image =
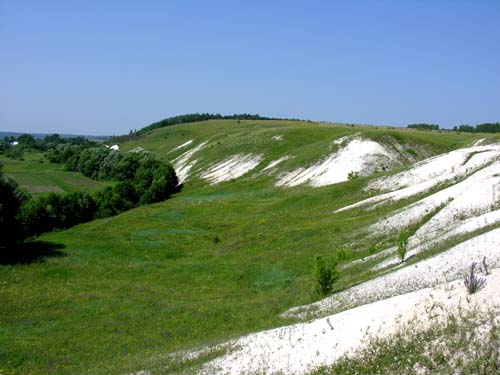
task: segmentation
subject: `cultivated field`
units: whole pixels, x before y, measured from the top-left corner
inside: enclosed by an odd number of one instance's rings
[[[10,158],[0,156],[0,162],[4,167],[4,171],[7,176],[12,178],[24,189],[34,196],[38,196],[44,194],[52,192],[57,193],[70,193],[79,191],[84,192],[92,192],[108,184],[93,180],[84,176],[80,173],[65,171],[63,164],[57,164],[48,162],[44,157],[42,153],[34,152],[26,152],[23,156],[23,160],[14,160]]]

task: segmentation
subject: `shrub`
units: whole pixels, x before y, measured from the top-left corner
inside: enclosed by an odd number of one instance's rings
[[[100,167],[103,161],[108,155],[111,151],[103,147],[95,147],[93,148],[86,148],[81,152],[78,164],[78,170],[84,175],[93,179],[97,179],[99,174]]]
[[[489,275],[489,269],[488,265],[486,261],[486,257],[484,256],[481,263],[482,263],[481,267],[481,271],[487,275]]]
[[[65,170],[68,171],[78,171],[78,167],[80,155],[78,154],[76,154],[67,159],[67,160],[65,164]]]
[[[155,203],[163,201],[169,198],[171,192],[168,188],[168,181],[164,178],[160,178],[162,179],[154,180],[150,187],[147,189],[141,197],[140,202],[141,205]]]
[[[114,174],[113,178],[118,181],[134,180],[135,175],[140,163],[141,155],[137,153],[127,153],[123,158],[114,168]]]
[[[118,151],[112,150],[108,154],[102,161],[100,164],[99,169],[98,177],[102,180],[110,180],[114,179],[117,174],[118,174],[117,169],[118,166],[123,159],[124,158],[123,154]]]
[[[314,273],[316,284],[316,289],[319,294],[324,295],[331,293],[333,286],[334,282],[338,281],[338,273],[336,269],[336,260],[332,259],[327,259],[322,256],[316,256],[314,263]]]
[[[24,239],[23,229],[17,217],[18,211],[21,206],[28,198],[27,194],[20,190],[16,182],[8,178],[4,178],[2,174],[2,164],[0,164],[0,244],[0,248],[11,246]]]
[[[35,236],[53,229],[58,226],[58,216],[56,212],[60,206],[54,201],[58,198],[53,192],[47,196],[44,196],[37,199],[30,199],[27,203],[22,206],[19,216],[27,235],[30,236]]]
[[[97,209],[97,204],[90,194],[79,192],[65,195],[62,200],[63,208],[64,220],[62,228],[68,228],[78,224],[87,222],[92,220]]]
[[[122,198],[126,201],[130,203],[132,207],[136,205],[139,201],[139,196],[135,187],[132,182],[128,181],[121,181],[123,182],[119,182],[113,187],[113,192]]]
[[[87,193],[76,192],[71,194],[61,195],[50,193],[49,195],[30,200],[22,206],[19,216],[25,231],[28,236],[36,236],[44,232],[50,231],[54,229],[63,229],[92,220],[97,209],[97,205],[93,198]]]
[[[464,283],[465,286],[469,294],[472,294],[478,291],[483,288],[486,282],[485,278],[477,277],[474,273],[476,264],[477,263],[473,262],[470,268],[469,274],[465,276]]]
[[[359,177],[360,175],[360,173],[356,171],[350,171],[348,174],[348,180],[353,180]]]
[[[368,250],[369,254],[372,255],[376,253],[377,252],[377,248],[376,245],[372,244],[372,246],[371,244]]]
[[[95,200],[97,203],[98,208],[95,214],[95,218],[103,218],[113,216],[128,210],[134,207],[134,205],[116,192],[122,190],[121,188],[116,189],[108,186],[103,189],[96,192],[95,196]]]
[[[345,260],[349,257],[350,253],[351,252],[347,249],[343,247],[340,247],[336,249],[335,253],[335,257],[337,261]]]
[[[405,257],[408,249],[408,245],[409,233],[405,232],[401,232],[399,235],[398,242],[397,252],[400,258],[402,264],[405,260]]]

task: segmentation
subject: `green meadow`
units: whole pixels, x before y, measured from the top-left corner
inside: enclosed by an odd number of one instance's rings
[[[197,162],[181,192],[164,202],[135,209],[114,217],[79,225],[68,230],[43,234],[31,245],[44,247],[44,255],[33,261],[0,265],[0,374],[126,374],[145,369],[161,374],[190,372],[200,362],[183,364],[170,354],[221,342],[227,339],[294,322],[279,317],[287,308],[312,302],[321,298],[315,293],[312,269],[315,255],[332,255],[339,246],[349,250],[340,264],[365,257],[397,242],[397,233],[372,240],[364,229],[395,210],[420,198],[416,197],[370,210],[356,209],[339,213],[333,210],[370,196],[363,189],[369,179],[363,177],[318,189],[305,185],[287,189],[274,186],[276,176],[260,173],[267,163],[285,155],[295,156],[279,166],[284,170],[310,165],[330,154],[332,141],[341,136],[357,134],[382,142],[396,142],[410,154],[420,159],[464,146],[483,136],[448,132],[430,132],[382,127],[290,121],[242,121],[222,120],[179,125],[158,129],[139,139],[121,144],[119,148],[125,152],[139,146],[170,161],[201,142],[208,141],[208,145],[196,155]],[[7,174],[36,194],[42,194],[32,186],[46,186],[66,192],[95,190],[104,185],[75,173],[65,172],[62,166],[39,161],[40,155],[25,155],[26,161],[1,160]],[[237,153],[263,154],[263,161],[255,170],[238,179],[211,186],[199,177],[200,171]],[[338,291],[376,276],[369,261],[342,270],[334,291]],[[171,151],[188,140],[194,140],[189,147]],[[273,139],[280,134],[283,140]]]
[[[84,176],[80,173],[65,171],[63,165],[48,162],[42,153],[34,152],[26,152],[23,156],[23,160],[15,160],[0,155],[0,163],[3,164],[4,172],[7,176],[12,178],[24,189],[34,196],[37,196],[52,192],[57,193],[70,193],[79,191],[84,192],[92,192],[110,183],[93,180]]]

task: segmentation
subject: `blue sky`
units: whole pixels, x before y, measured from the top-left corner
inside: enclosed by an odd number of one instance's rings
[[[121,134],[166,117],[191,112],[246,113],[317,120],[405,126],[415,122],[433,122],[445,127],[461,124],[500,121],[500,1],[206,1],[34,1],[0,0],[0,131],[51,132],[87,134]]]

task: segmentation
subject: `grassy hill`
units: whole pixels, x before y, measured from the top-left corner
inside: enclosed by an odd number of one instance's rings
[[[199,123],[172,126],[158,129],[135,141],[124,143],[119,146],[125,151],[140,147],[153,152],[163,158],[172,161],[184,153],[186,148],[174,149],[186,142],[193,141],[191,146],[205,142],[209,142],[200,154],[196,169],[203,171],[212,164],[237,153],[250,153],[263,154],[263,159],[254,173],[265,167],[268,162],[293,152],[294,157],[281,164],[282,169],[291,169],[312,163],[323,158],[332,151],[331,141],[341,137],[359,134],[366,138],[385,143],[396,140],[407,153],[422,159],[427,156],[444,152],[466,145],[475,139],[482,138],[477,135],[440,131],[428,132],[394,128],[357,125],[333,124],[293,121],[284,121],[213,120]],[[198,185],[199,179],[191,177],[191,184]]]
[[[350,263],[374,254],[397,243],[397,233],[371,235],[364,230],[381,219],[429,194],[423,193],[369,210],[361,208],[334,213],[338,209],[371,196],[364,188],[372,178],[393,174],[424,158],[467,146],[478,139],[492,137],[448,132],[428,132],[380,127],[286,121],[254,121],[214,120],[156,129],[137,140],[120,144],[120,149],[126,151],[141,147],[175,163],[188,151],[206,141],[206,145],[189,159],[192,163],[182,191],[166,202],[138,208],[112,218],[98,220],[63,231],[45,234],[40,239],[49,250],[42,262],[0,266],[0,372],[7,374],[123,374],[148,368],[155,373],[185,373],[192,363],[182,364],[168,354],[216,343],[244,334],[297,321],[297,318],[283,318],[281,314],[292,307],[313,302],[321,298],[314,291],[312,264],[316,254],[329,255],[342,245],[349,250],[339,264],[340,278],[335,287],[335,293],[370,279],[384,271],[373,269],[371,262]],[[332,142],[346,136],[374,141],[390,149],[395,164],[340,183],[317,187],[301,184],[288,188],[275,186],[280,175],[313,165],[344,146]],[[203,177],[204,172],[237,154],[260,155],[259,164],[241,177],[213,184]],[[20,180],[27,169],[41,170],[40,166],[30,168],[31,162],[24,166],[6,165],[6,172]],[[285,156],[291,156],[271,171],[263,171],[269,163]],[[44,172],[43,176],[65,191],[71,184],[66,179],[58,184]],[[429,251],[429,255],[447,248],[442,244]],[[209,359],[209,353],[194,362]],[[31,181],[41,178],[30,174]],[[39,185],[50,185],[44,179]]]

